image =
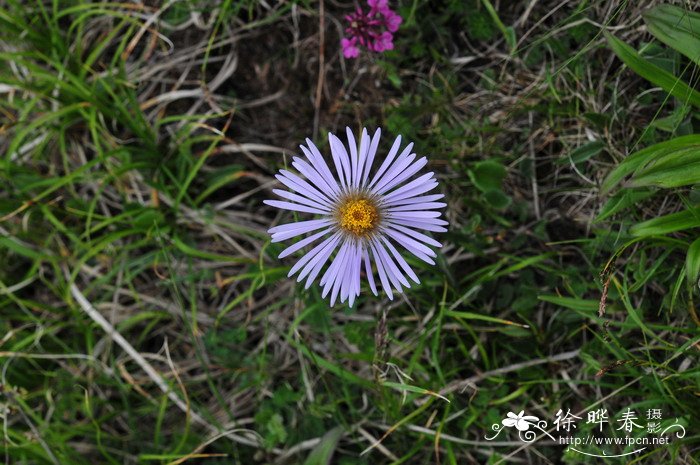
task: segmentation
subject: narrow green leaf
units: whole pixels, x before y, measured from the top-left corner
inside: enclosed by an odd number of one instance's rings
[[[383,386],[391,388],[396,390],[417,393],[423,395],[427,395],[439,398],[449,403],[450,401],[445,397],[436,392],[430,390],[415,386],[401,383],[391,382],[386,381],[382,383]]]
[[[507,325],[513,325],[527,328],[528,326],[508,320],[503,319],[490,316],[484,314],[468,312],[458,311],[445,311],[445,316],[470,320],[478,320]]]
[[[503,34],[504,38],[509,46],[511,55],[515,53],[517,44],[514,29],[511,27],[506,27],[501,20],[492,4],[489,0],[482,0],[482,3],[496,25],[502,34]]]
[[[35,250],[17,240],[8,236],[0,237],[0,249],[6,248],[14,253],[25,257],[34,260],[38,261],[48,259],[49,257],[43,253]]]
[[[605,146],[604,142],[599,140],[595,140],[577,148],[570,153],[568,158],[563,158],[556,161],[559,163],[567,163],[570,161],[577,164],[587,160],[599,154]]]
[[[343,432],[342,428],[339,426],[332,429],[325,434],[311,452],[304,463],[304,465],[327,465],[331,463],[331,459]]]
[[[674,5],[658,5],[642,14],[650,32],[659,40],[670,47],[684,55],[697,64],[700,64],[700,13],[689,11]]]
[[[255,263],[255,261],[244,257],[234,257],[207,252],[189,246],[178,237],[174,236],[172,239],[174,246],[182,252],[190,256],[201,258],[208,260],[220,262],[250,263]]]
[[[699,161],[678,166],[672,166],[661,170],[657,169],[651,172],[639,176],[635,176],[632,182],[632,186],[636,187],[651,186],[653,185],[666,188],[671,188],[685,186],[700,183],[700,151],[693,154]]]
[[[696,227],[700,227],[700,208],[694,208],[652,219],[633,226],[630,230],[631,234],[638,237],[645,236],[662,235],[671,233]]]
[[[587,313],[593,312],[597,312],[599,308],[599,302],[595,300],[591,300],[550,295],[540,295],[537,299],[563,307]]]
[[[700,275],[700,237],[691,244],[688,250],[686,258],[686,274],[690,282],[694,286],[696,286]]]
[[[642,77],[654,84],[660,87],[683,102],[687,102],[697,107],[700,107],[700,93],[672,74],[641,57],[636,50],[607,32],[604,33],[611,47],[615,53],[625,64]]]
[[[677,152],[682,152],[695,150],[700,152],[700,135],[696,134],[694,135],[682,136],[664,142],[658,143],[634,153],[630,155],[617,166],[607,177],[601,185],[601,193],[605,194],[622,181],[627,176],[642,168],[646,165],[654,161],[660,163],[663,158],[667,156],[673,157]]]
[[[598,223],[607,219],[619,212],[624,210],[641,201],[653,195],[655,191],[649,190],[644,190],[622,189],[607,201],[596,218],[594,219],[594,223]]]

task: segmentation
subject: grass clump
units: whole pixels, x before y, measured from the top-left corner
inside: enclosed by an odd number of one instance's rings
[[[697,101],[696,13],[656,2],[577,2],[401,1],[392,6],[405,18],[391,52],[344,61],[339,44],[343,17],[352,5],[324,1],[324,47],[320,46],[319,2],[189,1],[139,4],[58,0],[0,3],[0,410],[5,464],[159,463],[382,464],[417,463],[621,463],[645,459],[655,463],[697,463],[700,401],[698,289]],[[435,269],[413,262],[422,283],[392,302],[363,294],[354,308],[330,308],[315,286],[306,292],[286,277],[291,262],[276,260],[282,246],[270,243],[266,229],[287,219],[261,204],[275,185],[273,175],[315,130],[319,146],[328,149],[324,134],[346,126],[377,126],[416,142],[416,152],[429,155],[447,198],[450,226]],[[485,440],[509,413],[524,411],[552,423],[559,408],[580,415],[599,406],[609,410],[611,430],[629,407],[645,422],[648,409],[662,410],[661,427],[682,424],[686,436],[623,458],[590,459],[563,446],[526,444],[501,432],[500,443]],[[572,436],[585,439],[595,428],[582,420]],[[628,446],[604,449],[608,456],[633,452]]]

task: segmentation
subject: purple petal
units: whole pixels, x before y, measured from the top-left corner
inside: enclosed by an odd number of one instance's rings
[[[400,144],[401,137],[399,136],[396,140],[389,154],[378,170],[373,179],[368,186],[371,190],[375,183],[380,184],[386,176],[386,171],[395,158],[391,155],[395,155],[394,146],[398,151],[398,144]],[[396,160],[397,164],[401,160],[403,160],[410,155],[412,149],[414,144],[410,142],[399,155]]]
[[[443,202],[427,202],[421,203],[408,205],[398,206],[388,208],[388,212],[408,211],[412,211],[429,210],[441,208],[445,207],[447,204]]]
[[[415,174],[426,165],[428,161],[426,157],[422,157],[422,158],[418,160],[409,167],[404,169],[401,173],[397,175],[389,182],[379,191],[380,194],[388,191],[408,179]]]
[[[361,259],[360,251],[356,242],[350,246],[350,253],[348,257],[347,262],[344,267],[345,271],[341,288],[341,302],[345,302],[352,295],[352,301],[354,301],[355,287],[355,279],[356,273],[359,274],[359,266]]]
[[[313,200],[307,198],[284,190],[278,189],[271,190],[277,195],[288,200],[314,208],[327,212],[331,212],[331,208],[325,205],[319,203]]]
[[[272,200],[265,200],[263,203],[277,208],[295,211],[310,213],[326,215],[327,217],[328,213],[327,212],[317,209],[289,202]]]
[[[357,145],[353,134],[349,127],[346,127],[346,133],[348,141],[350,165],[350,171],[351,181],[348,183],[353,187],[357,187],[358,175],[357,171],[359,163],[358,160],[358,154]]]
[[[415,223],[430,224],[438,226],[447,226],[449,223],[446,221],[439,218],[395,218],[390,221],[395,223],[400,224],[407,226],[411,226],[411,223]]]
[[[387,275],[397,291],[402,292],[401,284],[410,289],[410,284],[396,266],[394,262],[387,253],[382,244],[377,239],[373,239],[372,243],[376,249],[381,260],[385,268]]]
[[[375,193],[380,193],[384,192],[384,187],[398,177],[409,165],[416,158],[417,154],[410,154],[410,155],[399,157],[389,170],[383,175],[381,180],[370,190]]]
[[[345,187],[351,186],[352,178],[350,160],[347,152],[341,141],[336,136],[329,132],[329,140],[331,147],[331,151],[338,174],[341,179],[341,184]]]
[[[370,244],[372,251],[372,255],[377,268],[378,273],[382,287],[388,296],[390,300],[393,300],[393,293],[390,285],[387,279],[383,264],[372,244]]]
[[[436,218],[440,217],[442,213],[438,211],[402,211],[398,212],[390,212],[386,214],[386,218],[392,218],[415,219],[422,220],[428,218]]]
[[[322,277],[320,285],[324,286],[322,296],[325,297],[335,282],[349,247],[348,241],[347,240],[342,243],[340,250],[333,260],[331,264]]]
[[[281,259],[295,252],[318,239],[323,236],[329,233],[333,228],[328,228],[299,241],[283,250],[278,257]]]
[[[409,198],[396,201],[397,200],[386,202],[385,205],[388,206],[393,206],[413,204],[417,203],[426,202],[431,202],[443,198],[445,194],[433,194],[429,195]]]
[[[410,182],[392,192],[388,194],[384,197],[385,201],[389,201],[393,199],[398,199],[418,188],[431,183],[434,172],[429,172]]]
[[[400,147],[401,143],[401,136],[399,135],[395,140],[387,156],[373,177],[371,182],[368,184],[368,188],[370,188],[380,179],[382,175],[391,163],[395,157]],[[412,148],[413,144],[409,144],[407,148],[409,153],[410,153],[409,147]]]
[[[435,261],[430,257],[422,252],[422,251],[417,249],[412,245],[408,243],[401,243],[402,247],[409,251],[413,255],[423,261],[431,265],[435,265]]]
[[[316,188],[312,186],[306,181],[294,174],[285,170],[280,170],[280,174],[275,176],[278,180],[289,188],[304,196],[312,199],[329,206],[333,206],[333,203],[329,197],[322,193]]]
[[[327,194],[336,194],[334,195],[329,195],[333,201],[335,200],[340,192],[336,184],[333,183],[329,184],[325,178],[314,168],[305,161],[297,157],[293,158],[292,166],[296,169],[312,182],[314,186],[318,188]]]
[[[387,28],[391,32],[396,32],[399,28],[402,22],[402,17],[394,12],[388,8],[382,11],[386,19],[385,23]]]
[[[377,128],[371,142],[368,152],[361,184],[364,187],[367,183],[369,179],[369,175],[371,170],[381,136],[381,128]]]
[[[438,186],[438,182],[433,179],[431,179],[426,182],[424,181],[423,183],[395,196],[394,195],[397,191],[388,195],[383,198],[383,201],[389,202],[395,200],[401,200],[405,198],[412,197],[422,194],[431,190]],[[410,183],[403,186],[405,187],[409,185]]]
[[[318,259],[307,279],[307,280],[303,288],[307,289],[311,286],[327,261],[330,256],[335,249],[338,243],[338,240],[331,245],[333,246],[318,255],[314,260]]]
[[[355,299],[360,293],[360,274],[362,262],[361,246],[357,243],[355,246],[355,255],[352,261],[352,271],[351,276],[352,280],[349,291],[349,306],[352,307],[354,303]]]
[[[273,243],[283,241],[296,236],[302,234],[316,230],[331,224],[331,220],[327,219],[322,219],[318,220],[312,220],[290,223],[271,228],[268,231],[271,235]]]
[[[431,249],[425,245],[415,240],[404,234],[397,231],[386,228],[382,231],[419,258],[433,265],[434,261],[428,257],[436,257],[436,253]]]
[[[419,284],[420,282],[417,276],[405,260],[392,244],[384,237],[382,235],[382,240],[385,244],[401,267],[404,271],[414,282]]]
[[[345,38],[341,40],[341,45],[344,57],[347,58],[356,58],[359,54],[359,48],[355,45],[356,41],[355,37],[349,40]]]
[[[335,304],[338,294],[347,278],[347,265],[349,261],[352,251],[349,244],[343,257],[342,262],[339,262],[339,266],[335,275],[335,282],[332,289],[330,305],[332,306]]]
[[[363,176],[363,171],[367,156],[367,152],[369,149],[370,141],[371,141],[366,128],[363,128],[360,141],[360,147],[358,155],[358,158],[355,175],[354,184],[355,188],[360,187]]]
[[[364,261],[365,265],[365,270],[366,274],[370,287],[370,288],[375,296],[378,296],[378,294],[372,270],[368,252],[367,250],[363,250]]]
[[[309,275],[306,283],[305,288],[308,289],[320,271],[330,255],[335,249],[341,237],[340,233],[337,233],[324,243],[326,244],[313,259],[309,261],[298,276],[297,281],[300,282],[308,273]]]
[[[424,234],[419,232],[397,224],[391,222],[387,222],[387,227],[393,229],[397,230],[412,237],[417,240],[433,246],[439,248],[443,245],[432,238]]]
[[[326,246],[328,242],[332,240],[336,236],[332,236],[319,244],[318,244],[308,252],[300,259],[293,266],[288,273],[288,277],[292,276],[298,271],[308,262],[313,258]]]
[[[357,250],[356,270],[353,273],[354,284],[353,288],[356,297],[359,297],[361,290],[361,275],[363,259],[363,255],[364,247],[363,243],[358,243]],[[352,303],[350,305],[352,308]]]
[[[340,193],[338,182],[333,175],[328,165],[319,150],[308,137],[306,140],[308,147],[308,151],[304,146],[300,146],[302,150],[310,161],[312,166],[320,173],[331,187],[334,187],[334,192]]]
[[[323,225],[327,224],[331,221],[327,219],[317,219],[313,220],[308,220],[296,222],[288,223],[276,226],[269,229],[267,233],[275,234],[284,232],[304,227],[314,227],[318,225]]]
[[[432,222],[420,221],[401,219],[395,219],[388,223],[391,224],[400,224],[405,226],[412,227],[429,231],[436,232],[445,232],[448,230],[446,228],[433,222],[439,221],[443,221],[441,223],[448,224],[447,222],[440,220],[433,219]]]

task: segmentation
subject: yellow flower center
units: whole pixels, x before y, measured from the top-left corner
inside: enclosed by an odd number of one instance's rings
[[[338,212],[340,226],[347,231],[357,236],[362,236],[374,230],[378,223],[379,216],[377,208],[373,203],[366,199],[351,199],[342,204]]]

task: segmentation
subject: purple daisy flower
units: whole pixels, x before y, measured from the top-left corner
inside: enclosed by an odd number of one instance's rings
[[[270,228],[273,243],[313,233],[285,249],[278,257],[283,258],[318,241],[291,269],[288,276],[298,273],[297,282],[306,278],[305,288],[309,289],[330,258],[330,264],[319,279],[324,299],[330,292],[330,305],[334,305],[339,296],[342,303],[348,300],[351,307],[360,292],[363,269],[373,295],[378,295],[374,274],[375,267],[383,290],[393,300],[392,286],[398,293],[411,286],[407,277],[418,284],[420,280],[396,247],[399,245],[418,258],[434,266],[436,254],[429,246],[441,247],[440,243],[419,230],[445,233],[448,223],[440,218],[438,209],[446,206],[441,200],[442,194],[425,194],[439,186],[432,172],[418,176],[419,171],[427,164],[427,159],[412,153],[413,143],[408,144],[400,153],[401,136],[397,137],[378,169],[372,170],[381,133],[379,128],[371,138],[364,128],[358,149],[353,132],[347,127],[348,150],[338,137],[329,133],[334,172],[329,167],[317,147],[307,138],[308,147],[300,146],[306,158],[294,157],[292,165],[300,175],[281,169],[276,178],[293,192],[275,188],[273,192],[286,200],[265,200],[266,204],[277,208],[317,215],[315,219],[290,223]]]

